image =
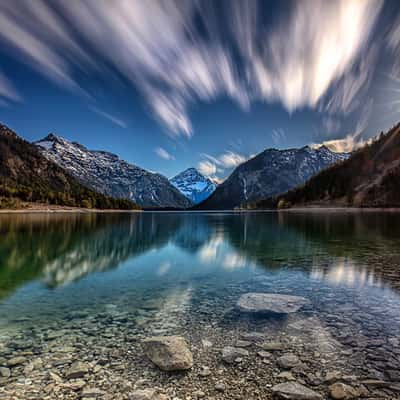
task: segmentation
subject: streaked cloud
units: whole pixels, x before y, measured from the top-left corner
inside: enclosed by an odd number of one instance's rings
[[[223,174],[226,170],[230,170],[236,167],[244,162],[249,158],[241,154],[228,150],[215,157],[205,153],[201,154],[204,160],[200,161],[197,167],[200,172],[204,175],[208,176],[216,182],[221,184],[221,179],[217,174]]]
[[[246,111],[255,101],[279,102],[290,112],[305,107],[336,113],[346,113],[353,109],[361,90],[369,85],[376,55],[369,51],[371,35],[383,4],[383,0],[340,0],[327,2],[323,0],[304,0],[291,3],[291,9],[266,28],[262,20],[258,0],[223,2],[223,19],[229,22],[226,29],[220,27],[216,17],[220,2],[205,2],[165,0],[144,1],[140,0],[87,0],[79,2],[57,0],[49,1],[14,0],[0,2],[0,39],[10,47],[16,57],[59,85],[86,96],[93,96],[85,85],[85,76],[94,72],[105,81],[112,69],[139,90],[147,101],[154,116],[163,124],[170,135],[190,137],[193,133],[190,115],[190,107],[197,102],[210,102],[219,97],[229,97]],[[396,46],[398,35],[396,29],[389,40],[390,47]]]
[[[126,122],[98,108],[93,106],[90,106],[89,109],[99,115],[110,121],[116,125],[121,127],[122,128],[126,128],[127,126]]]
[[[200,173],[208,177],[214,177],[217,172],[217,168],[216,164],[208,160],[203,160],[198,163],[197,168]]]
[[[232,152],[231,150],[220,155],[218,159],[219,161],[219,165],[226,169],[235,167],[241,164],[246,161],[246,157],[240,154]]]
[[[173,160],[176,158],[168,152],[168,151],[161,147],[159,147],[154,150],[154,152],[161,158],[167,160]]]
[[[285,131],[281,128],[276,128],[278,129],[273,129],[271,135],[273,141],[275,145],[281,145],[286,139],[286,135]]]
[[[6,104],[5,100],[19,101],[23,100],[19,94],[7,77],[0,71],[0,99],[3,98],[2,101],[5,105]]]

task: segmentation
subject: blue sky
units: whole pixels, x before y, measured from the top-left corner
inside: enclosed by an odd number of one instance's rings
[[[286,148],[326,142],[335,150],[350,150],[374,134],[387,129],[400,119],[400,2],[375,0],[300,0],[296,1],[184,0],[114,0],[84,0],[80,2],[15,0],[0,2],[0,122],[7,124],[28,140],[38,140],[51,131],[92,148],[111,151],[130,162],[169,177],[192,165],[213,177],[223,178],[239,163],[268,147]]]

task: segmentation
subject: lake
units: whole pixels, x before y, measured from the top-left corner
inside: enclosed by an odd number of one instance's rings
[[[343,211],[291,212],[229,213],[196,213],[26,214],[0,215],[0,395],[0,399],[76,399],[81,398],[128,399],[134,389],[157,388],[172,399],[272,399],[272,387],[280,383],[296,382],[327,398],[329,391],[351,391],[356,398],[393,399],[400,397],[400,213]],[[141,340],[154,335],[180,335],[186,338],[194,358],[194,367],[186,373],[161,372],[143,354]],[[303,296],[309,302],[298,311],[287,315],[268,313],[258,314],[242,312],[235,306],[240,296],[250,292]],[[231,363],[224,362],[220,355],[226,345],[245,350]],[[82,376],[69,378],[68,371],[76,360],[86,364],[87,371]]]

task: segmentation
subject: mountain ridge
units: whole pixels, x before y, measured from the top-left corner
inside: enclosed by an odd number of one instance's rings
[[[80,183],[63,169],[41,155],[36,147],[19,136],[7,126],[0,124],[0,208],[17,208],[21,202],[34,203],[40,202],[50,204],[76,207],[105,209],[114,208],[134,209],[139,207],[131,201],[114,199],[88,188]]]
[[[272,148],[266,149],[254,157],[238,166],[232,173],[214,192],[209,198],[194,208],[201,209],[232,209],[240,206],[244,203],[280,194],[303,183],[319,171],[333,164],[344,160],[350,156],[346,153],[334,153],[325,146],[315,149],[308,146],[304,146],[299,149],[293,148],[281,150]]]
[[[77,142],[72,142],[58,135],[51,133],[42,139],[33,143],[40,149],[41,154],[63,168],[85,185],[105,194],[118,198],[126,198],[144,207],[160,207],[187,208],[191,206],[191,202],[172,185],[167,178],[160,174],[150,172],[140,167],[129,163],[113,153],[102,150],[91,150]]]
[[[346,160],[340,164],[334,165],[315,175],[303,185],[274,198],[267,198],[247,205],[248,208],[288,208],[294,206],[328,206],[361,207],[400,207],[400,191],[397,186],[400,181],[400,123],[398,123],[385,134],[381,132],[380,136],[356,151]]]

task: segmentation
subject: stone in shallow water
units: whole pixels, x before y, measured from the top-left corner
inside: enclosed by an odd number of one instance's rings
[[[129,399],[132,400],[168,400],[168,397],[165,395],[157,393],[156,390],[152,389],[144,389],[142,390],[136,390],[130,394]]]
[[[335,383],[329,387],[330,395],[333,399],[340,400],[347,400],[359,398],[360,394],[359,391],[352,387],[343,383]]]
[[[265,340],[266,336],[264,333],[256,332],[243,332],[245,333],[241,333],[240,336],[241,338],[247,341],[256,342],[260,342]]]
[[[265,342],[258,344],[258,348],[259,347],[267,351],[280,351],[285,349],[285,345],[280,342]]]
[[[142,342],[143,349],[146,355],[153,363],[163,370],[167,371],[184,370],[190,369],[193,365],[193,357],[191,352],[188,347],[186,340],[182,337],[178,336],[159,336],[146,339]]]
[[[90,387],[87,387],[83,388],[81,395],[82,398],[96,398],[101,397],[105,395],[105,392],[97,388]]]
[[[238,309],[243,312],[262,313],[267,313],[269,312],[281,314],[287,314],[297,312],[300,308],[309,303],[309,300],[303,297],[279,294],[259,293],[248,293],[241,296],[237,303]]]
[[[243,357],[247,357],[250,353],[246,350],[241,348],[236,348],[231,346],[227,346],[223,348],[222,353],[222,358],[225,362],[229,363],[233,363],[237,360]]]
[[[66,371],[65,377],[68,379],[73,379],[82,378],[89,370],[89,366],[85,363],[81,362],[77,362],[73,363],[70,368]]]
[[[272,390],[276,397],[281,399],[292,400],[321,400],[324,398],[320,394],[296,382],[286,382],[284,383],[278,384],[272,387]]]
[[[8,360],[7,364],[10,368],[11,367],[17,366],[23,364],[27,361],[26,357],[20,356],[16,356],[18,357],[14,357]]]
[[[285,354],[277,359],[277,362],[279,366],[285,369],[289,369],[293,368],[299,364],[300,362],[299,358],[294,354],[287,353],[289,354]]]
[[[5,367],[0,367],[0,377],[3,378],[9,378],[11,374],[10,369]]]

